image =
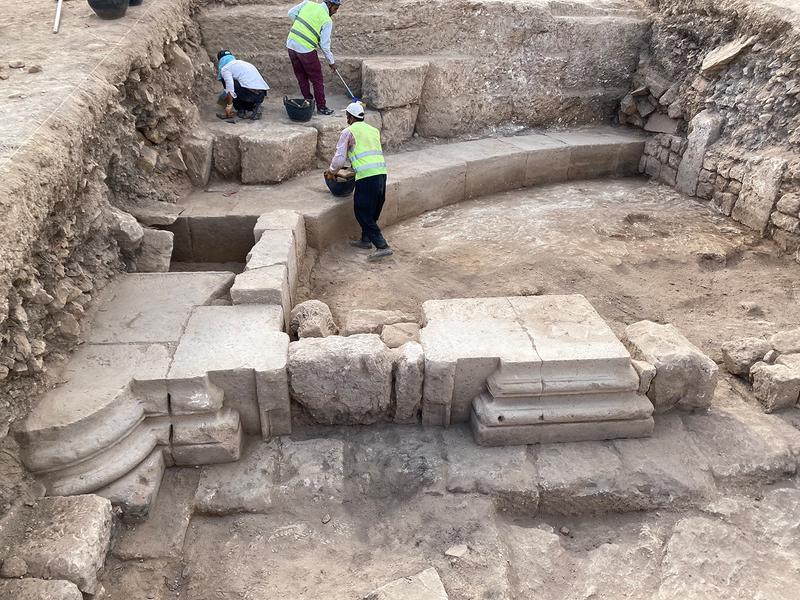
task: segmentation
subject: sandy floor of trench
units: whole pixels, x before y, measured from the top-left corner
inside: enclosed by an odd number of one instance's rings
[[[584,294],[619,335],[626,324],[645,319],[673,323],[714,358],[719,358],[719,344],[736,336],[768,334],[800,323],[800,266],[789,256],[781,256],[776,245],[759,239],[730,219],[714,212],[708,205],[685,197],[666,187],[638,179],[583,181],[510,192],[465,202],[427,213],[386,229],[385,234],[396,255],[378,264],[366,262],[366,253],[340,243],[319,255],[305,295],[328,302],[338,320],[354,308],[400,309],[419,315],[423,301],[434,298],[577,293]]]

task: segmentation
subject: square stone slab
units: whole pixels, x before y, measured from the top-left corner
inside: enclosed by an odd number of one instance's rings
[[[194,307],[206,304],[225,293],[232,284],[234,275],[227,272],[177,272],[166,273],[129,274],[120,277],[109,285],[99,294],[95,303],[96,308],[91,314],[92,327],[87,342],[102,344],[113,343],[174,342],[179,339],[191,311]]]

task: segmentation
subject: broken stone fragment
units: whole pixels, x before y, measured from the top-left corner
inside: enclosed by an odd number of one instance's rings
[[[369,424],[389,419],[388,411],[392,403],[392,381],[393,359],[392,352],[382,343],[377,335],[355,335],[348,337],[332,336],[321,338],[306,338],[289,344],[288,370],[291,398],[305,408],[317,423],[331,425]]]
[[[691,343],[673,326],[669,324],[664,325],[648,321],[641,321],[628,326],[625,330],[625,343],[634,358],[652,363],[656,368],[656,375],[651,384],[647,396],[652,402],[657,413],[663,413],[674,407],[688,409],[709,407],[717,384],[718,366],[698,348]]]
[[[128,213],[112,207],[109,212],[110,229],[121,250],[128,252],[134,252],[140,245],[144,236],[144,232],[142,227],[134,217]]]
[[[420,327],[416,322],[410,322],[408,323],[397,323],[384,326],[381,333],[381,340],[390,348],[399,348],[408,342],[418,342]]]
[[[651,132],[660,133],[674,134],[677,132],[680,121],[657,112],[652,114],[651,114],[646,123],[644,129]]]
[[[754,364],[762,360],[766,353],[770,351],[771,347],[770,343],[764,339],[749,337],[725,342],[721,347],[724,364],[727,371],[736,375],[747,375]]]
[[[24,61],[18,60],[13,60],[8,63],[8,66],[13,69],[21,69],[25,67],[25,65]]]
[[[204,133],[199,135],[190,136],[184,139],[181,148],[184,161],[189,178],[193,185],[197,187],[202,187],[206,186],[209,180],[211,172],[213,160],[213,138],[210,134]]]
[[[369,333],[380,334],[384,326],[399,323],[415,321],[414,317],[400,311],[381,310],[371,309],[356,309],[349,312],[346,318],[342,330],[342,334],[346,336],[358,334]]]
[[[401,578],[391,582],[379,588],[365,597],[364,600],[449,600],[446,592],[436,569],[432,567],[414,575]]]
[[[291,311],[289,327],[291,338],[320,338],[338,334],[338,328],[334,321],[329,307],[324,302],[317,300],[309,300],[296,305]]]
[[[701,73],[704,75],[710,75],[714,73],[730,63],[740,54],[755,43],[756,37],[752,36],[748,38],[739,38],[713,50],[705,56],[701,65]]]
[[[12,600],[83,600],[83,595],[75,584],[61,580],[52,581],[40,579],[27,578],[18,580],[0,580],[0,598]]]
[[[160,152],[151,146],[146,145],[141,148],[139,157],[137,161],[137,166],[145,172],[153,172],[158,162]]]
[[[689,124],[689,132],[687,148],[682,157],[678,169],[676,181],[676,186],[678,190],[689,195],[695,195],[697,190],[698,182],[706,152],[709,146],[719,139],[723,122],[722,117],[714,111],[704,110],[694,117]]]
[[[657,103],[652,100],[650,96],[642,96],[636,98],[636,107],[638,112],[642,117],[646,117],[653,113],[657,107]]]
[[[639,377],[639,384],[638,393],[641,394],[646,395],[656,374],[656,367],[652,364],[648,362],[639,360],[632,360],[631,362]]]
[[[765,412],[770,413],[774,411],[795,406],[800,398],[800,369],[777,363],[770,365],[759,361],[751,368],[750,373],[753,385],[753,393],[764,408]]]
[[[143,273],[168,272],[170,268],[173,245],[174,234],[172,232],[147,228],[144,231],[143,239],[139,249],[139,253],[136,259],[136,270]]]
[[[768,341],[774,350],[781,354],[788,354],[800,352],[800,328],[779,332],[773,335]]]
[[[797,216],[800,214],[800,193],[787,193],[781,197],[777,204],[777,208],[779,211],[788,215]]]
[[[182,152],[179,148],[173,148],[168,153],[159,155],[158,164],[158,168],[161,170],[173,170],[183,172],[187,172],[187,166],[184,160]]]
[[[620,109],[623,114],[630,116],[637,114],[637,106],[636,102],[634,98],[631,94],[627,94],[620,102]]]
[[[743,176],[742,187],[731,215],[733,219],[757,231],[763,235],[766,231],[772,213],[779,194],[784,172],[787,166],[787,161],[781,158],[773,157],[769,158],[755,157],[748,162],[748,172]]]
[[[27,73],[32,74],[38,73],[42,71],[42,67],[37,64],[33,64],[35,65],[30,65],[26,70]]]

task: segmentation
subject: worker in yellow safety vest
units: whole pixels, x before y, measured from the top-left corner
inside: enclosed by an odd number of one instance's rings
[[[385,201],[387,170],[381,144],[379,130],[364,122],[365,115],[362,103],[353,102],[346,109],[348,127],[344,129],[337,144],[336,152],[324,177],[332,179],[348,159],[355,174],[354,211],[356,219],[361,227],[361,239],[349,242],[352,246],[363,249],[370,249],[374,246],[376,250],[368,256],[368,260],[375,261],[393,254],[377,223]]]
[[[324,115],[330,115],[335,112],[327,106],[326,102],[321,64],[316,50],[321,49],[327,60],[332,71],[338,70],[330,48],[332,29],[332,17],[338,9],[342,0],[327,0],[321,4],[310,0],[305,0],[289,10],[288,14],[293,23],[288,35],[286,46],[301,93],[305,99],[316,98],[317,111]],[[313,84],[314,96],[310,95]]]

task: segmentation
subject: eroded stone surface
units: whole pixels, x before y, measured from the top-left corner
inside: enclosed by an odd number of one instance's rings
[[[761,361],[772,346],[769,342],[761,338],[755,338],[749,337],[730,341],[723,344],[721,349],[724,363],[726,370],[731,373],[737,375],[745,375],[749,374],[751,368],[756,362]]]
[[[800,398],[800,368],[794,368],[785,364],[768,364],[759,361],[749,370],[753,385],[753,393],[768,413],[778,410],[795,406]]]
[[[416,574],[392,581],[364,597],[364,600],[449,600],[436,568],[429,568]]]
[[[415,322],[411,323],[398,323],[384,326],[381,333],[381,340],[390,348],[398,348],[409,342],[419,342],[419,334],[420,326]]]
[[[395,407],[394,421],[397,423],[414,424],[419,422],[421,407],[424,378],[424,354],[421,344],[414,342],[407,342],[396,351],[396,357],[394,363],[394,385]]]
[[[399,311],[370,309],[356,309],[349,312],[346,317],[342,330],[342,335],[347,336],[359,334],[376,334],[380,335],[384,326],[393,324],[413,321],[413,317]]]
[[[316,422],[324,424],[367,424],[389,419],[388,411],[391,405],[392,363],[391,351],[382,343],[377,335],[364,334],[347,337],[331,336],[323,338],[306,338],[289,344],[289,358],[287,364],[291,397],[305,408]]]
[[[153,229],[145,228],[143,237],[136,260],[136,270],[141,273],[152,273],[169,272],[173,247],[173,240],[174,236],[173,232]]]
[[[625,331],[626,342],[634,358],[645,360],[656,366],[656,375],[648,391],[648,396],[653,403],[656,412],[664,412],[676,406],[689,409],[707,407],[711,402],[717,382],[718,368],[716,364],[683,336],[673,325],[663,325],[649,321],[641,321],[628,326]]]
[[[55,580],[56,581],[29,578],[18,580],[0,580],[0,598],[11,600],[83,600],[83,596],[77,586],[69,581]]]
[[[428,61],[398,57],[373,57],[364,61],[362,65],[363,75],[362,91],[365,101],[371,106],[377,108],[387,108],[398,107],[419,103],[425,76],[428,69]]]
[[[321,301],[312,299],[303,302],[295,306],[291,311],[289,326],[289,332],[292,338],[325,337],[338,334],[338,327],[334,321],[329,306]]]

